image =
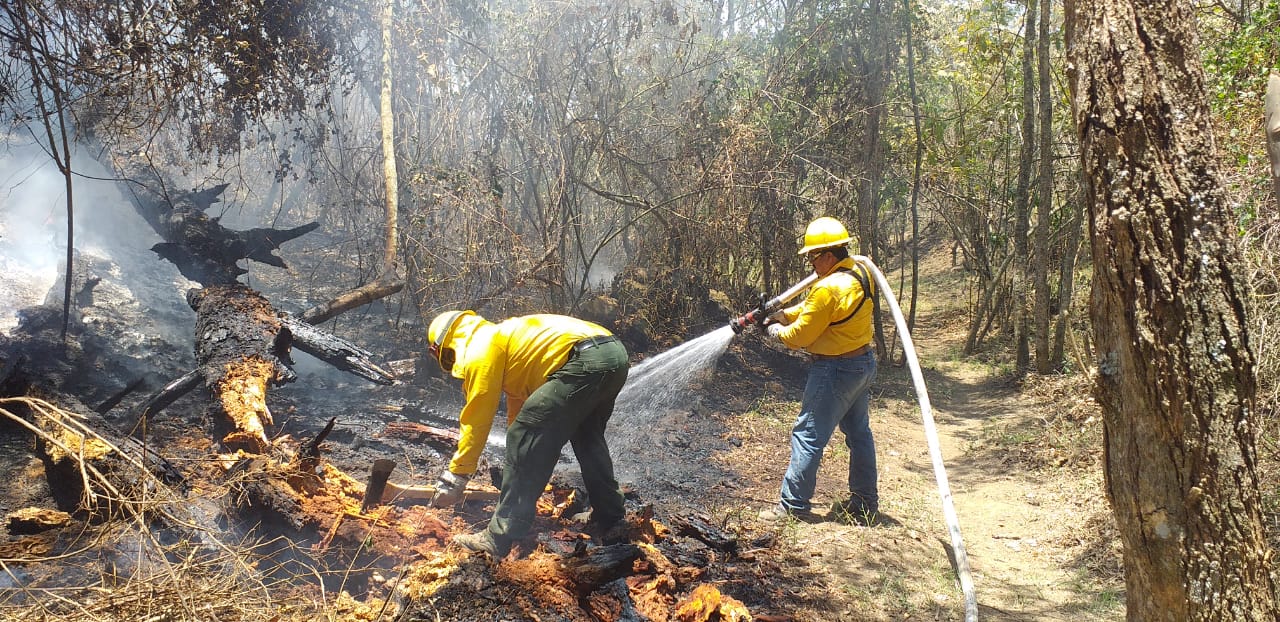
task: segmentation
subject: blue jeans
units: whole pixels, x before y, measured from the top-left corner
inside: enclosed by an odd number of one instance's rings
[[[848,483],[852,507],[872,512],[878,511],[877,470],[874,439],[869,424],[869,388],[876,375],[877,364],[873,350],[857,357],[838,359],[817,359],[812,363],[803,397],[801,411],[792,430],[790,462],[781,486],[781,504],[790,511],[810,511],[823,451],[837,427],[845,434],[845,442],[850,451]]]

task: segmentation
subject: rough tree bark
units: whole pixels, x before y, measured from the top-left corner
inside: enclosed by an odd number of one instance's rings
[[[281,322],[265,298],[247,286],[233,284],[212,286],[189,292],[188,301],[197,314],[196,335],[196,355],[201,373],[221,415],[213,420],[230,420],[236,427],[221,440],[228,448],[244,448],[261,454],[271,445],[265,430],[273,421],[266,402],[268,386],[290,382],[296,377],[281,358],[287,356],[287,342],[280,346]]]
[[[878,233],[881,188],[886,168],[886,152],[882,130],[889,80],[897,58],[897,17],[893,2],[874,0],[865,4],[865,11],[874,34],[870,39],[868,55],[870,72],[865,82],[867,110],[864,123],[865,149],[861,155],[865,178],[858,186],[857,218],[858,244],[860,252],[878,263],[882,263]],[[877,352],[887,352],[878,301],[876,301],[876,311],[872,317],[875,325],[874,336]]]
[[[1240,257],[1216,164],[1210,119],[1192,9],[1187,3],[1119,0],[1067,0],[1065,10],[1072,103],[1087,185],[1094,268],[1092,313],[1100,358],[1095,392],[1104,412],[1106,485],[1124,545],[1129,620],[1276,620],[1280,614],[1260,510],[1255,442],[1257,419],[1254,366],[1242,293]]]
[[[206,287],[188,293],[188,302],[197,313],[196,350],[199,368],[168,384],[144,405],[142,415],[151,416],[197,386],[202,378],[215,397],[217,410],[232,422],[236,429],[222,439],[226,446],[261,452],[269,445],[264,427],[272,422],[265,400],[267,387],[292,381],[289,354],[293,345],[345,371],[382,384],[391,384],[393,376],[370,361],[371,355],[353,344],[308,325],[399,290],[398,286],[380,280],[306,313],[301,321],[277,312],[262,295],[236,281],[245,271],[238,262],[247,259],[278,267],[286,267],[284,260],[275,253],[281,244],[318,228],[315,222],[289,229],[257,228],[240,231],[228,229],[205,213],[218,199],[228,184],[197,191],[172,191],[158,171],[135,161],[116,162],[116,169],[137,183],[129,185],[135,209],[165,241],[153,246],[152,251],[175,264],[184,276]]]

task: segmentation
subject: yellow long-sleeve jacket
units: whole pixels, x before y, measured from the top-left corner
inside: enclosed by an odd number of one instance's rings
[[[785,326],[778,336],[783,343],[792,349],[804,349],[813,354],[838,355],[850,352],[870,343],[873,331],[872,325],[873,301],[869,299],[850,317],[865,295],[869,297],[874,294],[874,287],[868,278],[869,292],[864,292],[857,278],[845,269],[852,271],[859,270],[852,258],[845,258],[835,265],[832,271],[811,286],[808,294],[801,303],[784,309]]]
[[[477,469],[479,458],[489,434],[503,394],[507,397],[508,424],[513,421],[528,397],[567,361],[574,345],[583,339],[611,334],[605,328],[591,322],[561,315],[540,314],[513,318],[494,324],[477,315],[464,315],[443,347],[452,348],[457,356],[451,374],[462,380],[466,403],[460,413],[460,441],[448,469],[458,475],[472,475]]]

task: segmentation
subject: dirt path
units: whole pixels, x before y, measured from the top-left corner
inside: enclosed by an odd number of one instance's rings
[[[965,321],[958,309],[922,309],[915,337],[960,527],[971,570],[982,620],[1123,620],[1123,585],[1118,576],[1118,550],[1102,490],[1096,420],[1083,378],[1035,378],[1018,387],[1006,379],[997,365],[964,361],[959,355]],[[779,566],[780,590],[789,591],[794,611],[773,613],[794,615],[797,620],[964,620],[964,601],[949,558],[951,546],[910,372],[882,362],[872,405],[872,424],[877,440],[884,525],[868,528],[827,520],[815,523],[759,524],[753,514],[765,504],[739,509],[748,528],[775,531],[777,559],[763,561]],[[787,438],[802,387],[793,380],[778,382],[743,416],[728,420],[742,444],[729,454],[749,483],[740,496],[772,502],[787,458]],[[839,434],[829,446],[820,473],[815,510],[843,499],[848,454]],[[938,281],[957,277],[946,272],[934,275],[934,286],[955,285]]]

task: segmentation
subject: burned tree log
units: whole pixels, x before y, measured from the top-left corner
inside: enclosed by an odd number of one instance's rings
[[[288,332],[288,342],[286,346],[292,345],[303,351],[340,369],[382,385],[390,385],[395,381],[395,375],[372,362],[372,354],[351,342],[321,330],[312,325],[287,314],[280,314],[278,318],[281,324]]]
[[[256,228],[242,231],[230,230],[203,212],[219,201],[228,184],[201,190],[173,192],[155,167],[139,162],[116,163],[122,177],[135,181],[130,186],[135,209],[164,240],[151,249],[174,264],[185,277],[206,287],[188,294],[188,302],[197,312],[197,357],[200,368],[168,384],[142,408],[144,416],[155,413],[198,385],[201,376],[220,402],[220,408],[234,423],[237,430],[222,440],[228,446],[262,450],[266,445],[265,426],[272,422],[265,400],[266,388],[294,380],[288,352],[292,345],[344,370],[381,384],[393,384],[394,376],[371,361],[372,355],[354,344],[324,332],[310,325],[330,315],[314,315],[309,323],[275,311],[264,297],[236,280],[247,271],[237,264],[243,258],[278,267],[286,267],[284,260],[275,253],[283,243],[315,230],[319,225],[314,222],[288,229]],[[390,280],[376,290],[383,296],[398,290]]]
[[[387,424],[378,436],[385,439],[394,439],[417,444],[426,443],[438,449],[452,453],[460,441],[461,436],[457,430],[441,428],[420,423],[404,421],[394,421]]]
[[[261,294],[242,284],[211,286],[190,292],[188,302],[197,313],[196,352],[199,371],[224,415],[234,424],[236,429],[221,439],[228,448],[242,448],[260,453],[270,445],[265,431],[272,419],[266,400],[267,387],[292,382],[297,377],[288,366],[290,348],[294,345],[341,369],[382,384],[392,384],[394,377],[371,361],[370,354],[351,343],[274,310]],[[191,386],[181,380],[170,385],[175,391]]]
[[[581,556],[564,560],[564,570],[577,587],[581,595],[586,595],[615,580],[632,574],[632,563],[641,556],[641,549],[635,544],[616,544],[592,548]]]
[[[306,310],[301,316],[301,320],[309,324],[319,324],[338,315],[347,310],[361,306],[397,293],[402,290],[405,284],[405,279],[393,270],[380,275],[374,280],[362,286],[347,292],[330,301]]]
[[[698,514],[676,513],[671,519],[678,535],[694,538],[712,548],[735,556],[738,551],[738,542],[736,537],[712,525],[707,517]]]
[[[167,214],[165,222],[170,225],[179,241],[157,243],[151,249],[161,257],[173,263],[186,278],[207,285],[231,283],[247,271],[236,264],[241,259],[250,259],[276,267],[287,268],[283,259],[273,253],[282,243],[301,236],[317,228],[319,224],[314,222],[290,229],[254,229],[239,231],[224,228],[215,220],[200,212],[189,209],[175,209]]]
[[[284,364],[292,364],[289,352],[293,346],[340,369],[383,385],[394,384],[395,375],[373,362],[371,353],[346,340],[321,330],[286,314],[281,313],[276,315],[280,325],[279,331],[273,339],[273,354]],[[153,415],[199,385],[205,370],[201,368],[190,372],[170,382],[144,404],[140,414],[144,417]],[[221,333],[214,333],[221,338],[226,337]],[[197,335],[205,334],[198,330]]]
[[[228,448],[242,448],[261,453],[270,445],[264,428],[273,422],[266,401],[266,387],[293,381],[297,376],[286,366],[287,344],[280,346],[281,323],[276,312],[262,295],[244,285],[233,284],[206,287],[188,292],[188,302],[197,313],[196,334],[196,355],[199,369],[215,399],[217,410],[234,424],[235,429],[221,440]]]
[[[130,187],[135,209],[164,241],[151,247],[156,254],[174,264],[185,277],[203,285],[230,284],[247,271],[238,265],[239,260],[247,259],[278,267],[287,267],[283,259],[274,253],[282,244],[319,228],[319,223],[313,222],[289,229],[261,228],[234,230],[222,226],[217,218],[208,216],[205,211],[220,200],[220,196],[229,186],[224,183],[211,188],[186,191],[174,191],[153,166],[139,162],[119,162],[115,164],[122,177],[133,181]]]
[[[148,418],[166,407],[188,392],[199,386],[202,377],[199,370],[193,370],[178,378],[168,383],[142,406],[140,413],[140,418]]]

